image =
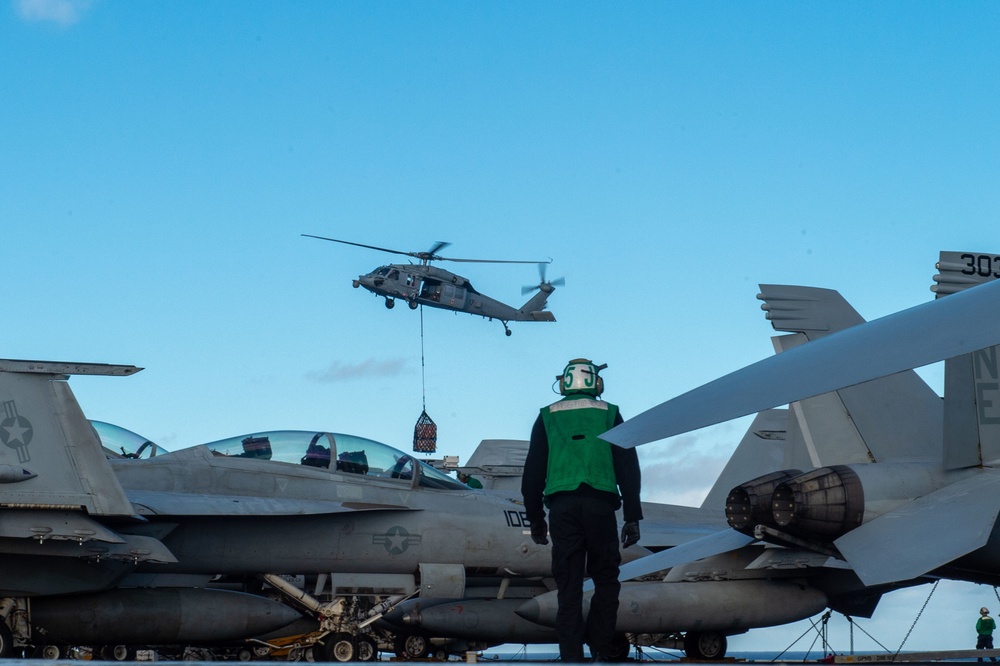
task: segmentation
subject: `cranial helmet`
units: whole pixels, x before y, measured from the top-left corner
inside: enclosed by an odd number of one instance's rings
[[[984,615],[988,615],[989,613],[988,609],[986,607],[982,607],[980,611],[981,614]]]
[[[587,394],[593,396],[600,396],[604,390],[603,381],[598,373],[608,366],[604,364],[596,366],[590,359],[577,358],[570,361],[564,369],[562,374],[556,378],[559,382],[560,394],[564,395],[581,394]]]

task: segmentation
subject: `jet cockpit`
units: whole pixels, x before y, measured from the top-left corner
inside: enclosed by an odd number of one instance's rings
[[[113,424],[101,421],[91,420],[90,422],[109,457],[134,459],[143,458],[150,458],[167,453],[168,451],[142,436],[134,432]]]
[[[417,474],[419,486],[442,489],[468,490],[467,486],[433,467],[414,458],[410,455],[380,442],[353,435],[327,432],[282,430],[248,434],[205,444],[215,454],[277,461],[327,469],[339,472],[382,478],[412,480]]]
[[[280,430],[253,433],[219,440],[204,445],[216,455],[281,462],[325,469],[330,471],[386,479],[416,480],[416,486],[436,489],[469,491],[469,487],[450,476],[402,451],[376,441],[353,435],[320,431]],[[146,438],[119,426],[98,421],[91,421],[109,455],[119,458],[150,458],[168,452]]]

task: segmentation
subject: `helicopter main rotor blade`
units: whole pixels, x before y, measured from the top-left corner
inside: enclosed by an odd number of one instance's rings
[[[401,251],[369,245],[343,240],[307,234],[301,234],[301,236],[330,241],[371,249],[397,254],[419,258],[419,253]]]
[[[486,263],[551,263],[551,258],[544,262],[535,261],[507,260],[475,259],[440,257],[435,253],[449,245],[452,243],[441,241],[436,242],[429,251],[419,252],[410,252],[397,250],[371,245],[309,234],[301,234],[301,236],[324,240],[396,254],[413,257],[425,261],[444,261]]]
[[[442,257],[436,257],[436,259],[440,260],[460,262],[481,263],[491,263],[526,264],[551,263],[551,259],[543,262],[524,260],[502,260],[480,259],[452,258]]]

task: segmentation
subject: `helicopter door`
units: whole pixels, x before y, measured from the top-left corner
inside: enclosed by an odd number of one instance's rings
[[[442,284],[441,304],[460,309],[465,306],[466,296],[466,289],[463,287],[459,287],[449,283]]]

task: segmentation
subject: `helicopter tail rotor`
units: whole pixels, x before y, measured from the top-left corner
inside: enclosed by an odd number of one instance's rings
[[[522,288],[522,295],[524,295],[537,290],[541,290],[547,293],[551,293],[556,286],[562,286],[566,283],[563,277],[557,278],[551,281],[546,281],[546,263],[538,263],[540,282],[536,285],[527,285]]]

